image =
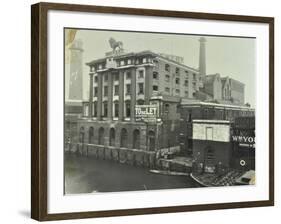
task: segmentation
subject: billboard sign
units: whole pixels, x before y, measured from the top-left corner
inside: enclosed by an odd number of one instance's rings
[[[232,137],[232,141],[234,142],[238,142],[239,146],[242,146],[251,148],[255,148],[255,142],[256,140],[254,136],[243,136],[241,135],[237,136],[233,135]]]
[[[136,105],[135,108],[135,117],[136,121],[151,122],[153,123],[156,122],[157,118],[157,105]]]

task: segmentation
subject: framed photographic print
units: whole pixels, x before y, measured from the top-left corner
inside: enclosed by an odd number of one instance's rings
[[[273,206],[274,200],[274,18],[144,9],[46,3],[32,4],[32,199],[32,218],[42,221],[49,220],[130,215],[265,206]]]

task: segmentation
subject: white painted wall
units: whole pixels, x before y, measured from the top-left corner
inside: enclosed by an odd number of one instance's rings
[[[219,121],[212,121],[206,123],[200,122],[195,122],[197,121],[193,122],[193,139],[198,140],[208,140],[222,142],[229,142],[230,140],[230,124],[228,123],[222,123]]]
[[[0,90],[1,96],[1,164],[1,181],[0,190],[1,197],[0,204],[1,210],[0,223],[24,224],[37,223],[29,218],[30,212],[30,4],[37,2],[33,0],[2,1],[1,10],[1,33],[0,37],[1,49],[1,86]],[[281,123],[280,115],[281,111],[280,102],[281,88],[276,89],[275,121],[276,131],[276,164],[275,168],[276,172],[276,206],[272,207],[210,211],[169,214],[106,218],[64,221],[60,222],[50,222],[53,224],[57,223],[82,224],[86,223],[107,224],[121,224],[132,223],[136,224],[151,223],[175,223],[210,224],[225,223],[229,224],[246,223],[278,223],[281,217],[281,210],[280,177],[281,163],[279,163],[281,143],[279,140]],[[92,4],[131,7],[156,8],[160,9],[194,11],[236,14],[272,16],[276,16],[275,38],[276,62],[280,62],[281,47],[280,43],[281,35],[280,8],[279,1],[273,0],[230,0],[226,1],[218,0],[175,0],[171,1],[155,0],[148,1],[142,0],[56,0],[56,2],[65,2],[81,4]],[[276,63],[275,78],[275,83],[281,83],[281,76],[280,63]]]

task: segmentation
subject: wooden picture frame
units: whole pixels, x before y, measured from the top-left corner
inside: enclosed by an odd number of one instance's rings
[[[150,9],[124,8],[84,5],[80,5],[49,3],[39,3],[31,6],[31,38],[32,42],[31,49],[31,57],[32,61],[31,68],[31,112],[32,140],[31,153],[32,157],[31,172],[31,218],[41,221],[67,219],[73,219],[133,215],[148,214],[210,210],[232,208],[242,208],[251,207],[270,206],[274,206],[274,18],[270,17],[247,16],[235,15],[214,14],[198,12],[169,11]],[[97,211],[56,213],[48,214],[48,129],[47,131],[48,123],[48,58],[47,52],[48,46],[48,12],[51,11],[60,11],[109,14],[115,15],[148,16],[154,17],[200,19],[201,20],[256,23],[261,24],[267,24],[269,27],[269,92],[269,147],[269,165],[268,200],[245,201],[239,202],[189,205],[175,206],[153,207],[122,209]]]

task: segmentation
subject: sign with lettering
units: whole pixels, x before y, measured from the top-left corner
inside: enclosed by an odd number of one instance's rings
[[[135,117],[136,121],[151,122],[156,122],[157,116],[157,106],[153,105],[136,105],[135,108]]]
[[[232,136],[232,141],[234,142],[238,142],[240,146],[243,146],[253,148],[255,147],[255,137],[249,136],[242,136],[238,135],[240,136]]]

